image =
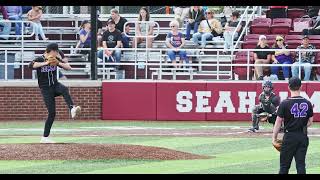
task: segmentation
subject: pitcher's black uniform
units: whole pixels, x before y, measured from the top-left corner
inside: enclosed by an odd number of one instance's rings
[[[50,134],[50,131],[56,115],[56,106],[55,97],[62,95],[71,113],[72,118],[74,118],[75,111],[81,107],[75,106],[69,92],[68,88],[62,84],[57,80],[57,66],[45,65],[37,68],[33,68],[35,63],[42,63],[47,61],[45,55],[43,55],[39,57],[30,62],[29,67],[35,69],[36,69],[37,73],[38,83],[44,101],[48,111],[48,116],[45,125],[43,137],[47,138]],[[47,44],[46,53],[53,51],[58,53],[59,51],[58,44],[54,43]],[[61,63],[63,63],[61,59],[57,58]],[[62,66],[58,64],[58,66]]]
[[[311,103],[306,99],[300,96],[295,97],[291,97],[283,101],[280,105],[278,109],[277,114],[279,117],[284,119],[284,133],[282,147],[280,153],[280,169],[279,174],[287,174],[290,168],[293,157],[295,158],[296,164],[297,174],[306,174],[305,161],[307,150],[309,144],[309,140],[307,134],[307,124],[310,117],[313,117],[313,107]]]

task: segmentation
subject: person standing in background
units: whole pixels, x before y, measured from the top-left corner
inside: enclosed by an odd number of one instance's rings
[[[176,6],[174,9],[175,18],[179,23],[179,27],[182,28],[184,24],[184,20],[189,16],[190,6]]]

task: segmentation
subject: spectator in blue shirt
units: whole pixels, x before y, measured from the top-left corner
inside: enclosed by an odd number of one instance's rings
[[[6,6],[7,13],[9,17],[9,20],[22,20],[22,6]],[[15,35],[19,35],[23,34],[21,32],[22,28],[21,30],[22,23],[15,23]]]
[[[174,20],[170,22],[170,24],[171,32],[168,33],[166,39],[166,46],[171,49],[169,49],[167,52],[170,60],[176,67],[176,55],[179,55],[180,59],[180,64],[184,61],[182,60],[186,61],[187,64],[188,62],[187,55],[185,50],[182,50],[182,49],[185,44],[185,39],[184,34],[178,31],[179,26],[179,22],[176,20]]]
[[[77,48],[91,48],[91,25],[89,21],[88,20],[84,20],[81,24],[80,28],[81,28],[79,32],[80,38],[79,44],[78,42],[76,49]],[[90,54],[90,50],[81,50],[80,53],[83,54]]]

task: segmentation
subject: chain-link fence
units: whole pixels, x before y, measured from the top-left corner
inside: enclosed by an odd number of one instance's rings
[[[91,6],[43,6],[44,10],[43,12],[46,14],[90,14],[90,12]],[[118,9],[120,14],[137,14],[142,6],[97,6],[98,9],[100,13],[105,14],[109,14],[111,9],[113,8],[117,8]],[[167,11],[166,6],[146,6],[149,10],[150,14],[166,14]],[[215,10],[217,14],[218,13],[222,12],[224,6],[208,6],[208,8]],[[237,9],[241,10],[246,8],[246,6],[232,6],[233,9]],[[173,12],[174,6],[168,6],[169,7],[169,13],[173,15]],[[262,6],[262,9],[267,9],[268,7],[266,6]]]
[[[43,13],[48,14],[89,14],[90,12],[90,6],[43,6]]]
[[[43,6],[43,12],[46,14],[90,14],[90,12],[91,6]],[[117,8],[121,14],[135,14],[139,12],[139,9],[143,6],[98,6],[98,8],[99,12],[104,14],[109,13],[112,8]],[[166,14],[166,6],[146,6],[149,10],[150,14]],[[170,13],[173,13],[172,6],[170,6]]]
[[[119,12],[122,14],[137,14],[142,6],[119,6]],[[165,14],[166,12],[166,7],[164,6],[146,6],[148,9],[151,15],[152,14]]]

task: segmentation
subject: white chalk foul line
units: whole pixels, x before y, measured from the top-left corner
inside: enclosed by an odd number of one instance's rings
[[[221,133],[221,135],[229,135],[242,134],[247,132],[245,131],[240,131],[242,132],[237,132],[225,133]]]
[[[42,132],[43,130],[43,128],[11,128],[7,129],[0,129],[0,131],[18,131],[33,132],[40,132],[38,131]],[[82,132],[80,131],[84,131],[86,130],[78,129],[65,129],[53,128],[52,131],[59,132],[66,132],[77,131]]]
[[[130,126],[102,126],[100,127],[81,127],[79,128],[86,129],[106,129],[123,130],[144,130],[149,129],[162,130],[177,129],[175,128],[158,127],[146,127]]]
[[[88,131],[84,129],[102,129],[121,130],[153,130],[151,129],[158,130],[166,130],[177,129],[175,128],[171,128],[153,127],[146,127],[128,126],[105,126],[103,127],[79,127],[78,129],[72,128],[74,129],[55,128],[52,128],[52,131],[59,132],[77,132]],[[43,128],[7,128],[3,129],[0,129],[0,131],[16,131],[33,132],[42,132],[43,130]]]

